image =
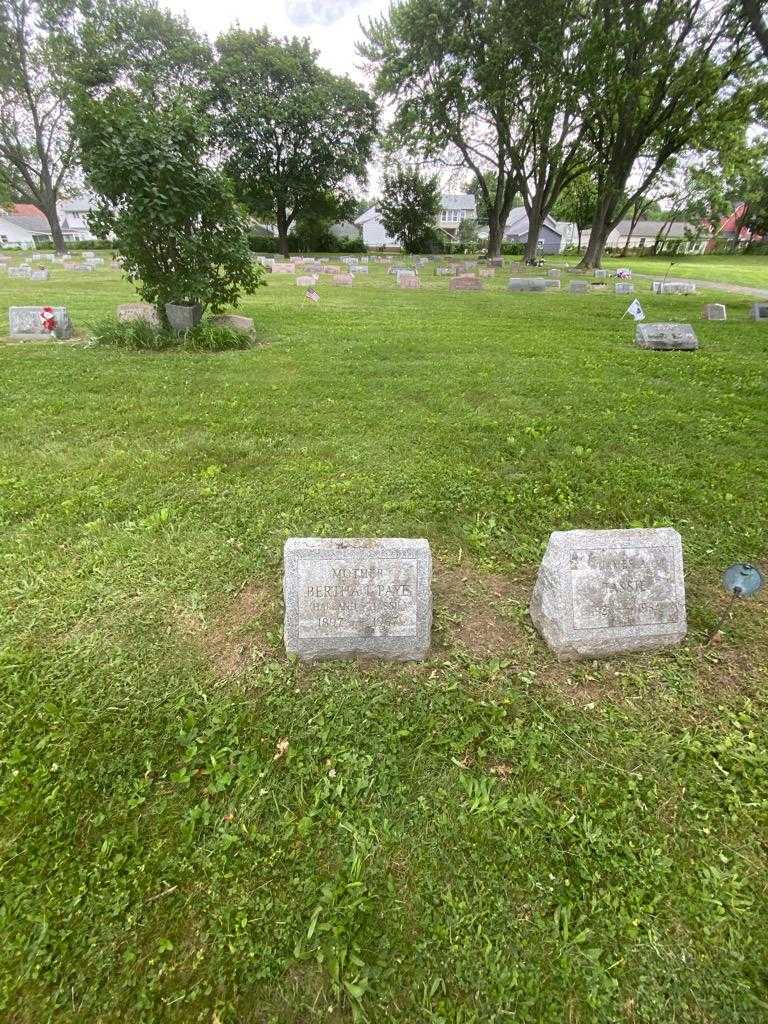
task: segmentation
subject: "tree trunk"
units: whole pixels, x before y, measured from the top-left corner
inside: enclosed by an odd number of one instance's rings
[[[488,259],[492,259],[500,257],[501,253],[502,237],[502,229],[499,216],[494,210],[489,210],[489,232],[487,252]]]
[[[577,225],[577,255],[581,255],[582,228]]]
[[[583,257],[577,269],[589,269],[600,268],[604,250],[608,236],[615,225],[614,218],[621,193],[610,186],[598,200],[591,227],[589,240]]]
[[[532,261],[537,258],[538,250],[538,243],[545,217],[542,207],[541,197],[536,196],[528,211],[528,234],[525,249],[525,261]]]
[[[282,256],[287,258],[289,255],[288,229],[289,225],[285,207],[278,207],[276,211],[276,221],[278,233],[278,247]]]
[[[57,254],[61,255],[65,253],[66,248],[57,208],[55,194],[39,200],[39,207],[47,220],[51,231],[52,241]]]

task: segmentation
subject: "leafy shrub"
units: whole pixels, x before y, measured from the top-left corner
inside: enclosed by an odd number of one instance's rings
[[[525,251],[525,244],[521,242],[515,242],[511,243],[502,243],[501,248],[501,255],[508,255],[512,256],[523,255]]]
[[[186,332],[177,333],[165,328],[156,328],[143,319],[125,322],[109,320],[102,323],[93,334],[93,343],[98,346],[105,346],[135,351],[165,352],[170,350],[196,352],[218,352],[244,349],[250,347],[250,340],[246,334],[226,327],[221,327],[205,321]]]

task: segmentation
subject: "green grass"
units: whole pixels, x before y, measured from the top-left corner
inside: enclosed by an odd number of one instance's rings
[[[768,290],[768,256],[738,254],[731,256],[720,254],[672,257],[667,256],[649,257],[606,257],[602,266],[612,269],[622,266],[629,267],[635,272],[663,277],[668,271],[671,279],[691,279],[746,286]],[[571,256],[570,262],[575,264],[576,258]],[[674,265],[670,268],[670,259],[674,259]]]
[[[379,268],[349,289],[321,283],[322,303],[312,307],[290,278],[274,277],[240,310],[256,320],[258,348],[217,354],[137,353],[67,344],[0,345],[0,935],[0,1019],[15,1024],[106,1022],[270,1024],[363,1020],[463,1024],[506,1022],[759,1024],[768,1014],[768,908],[765,885],[768,809],[766,597],[738,606],[716,644],[705,643],[726,603],[717,581],[729,561],[766,558],[768,531],[768,327],[746,320],[750,299],[726,295],[728,323],[700,322],[701,296],[642,296],[649,318],[694,321],[702,346],[697,354],[647,352],[633,347],[626,295],[505,294],[502,274],[482,293],[448,293],[447,281],[426,276],[422,291],[402,291]],[[290,535],[425,536],[437,555],[435,653],[422,665],[289,663],[281,648],[281,547]],[[537,565],[552,529],[666,525],[678,527],[684,538],[690,633],[678,650],[599,663],[557,665],[525,615]],[[54,273],[46,286],[0,278],[4,303],[65,303],[83,334],[133,295],[115,272]]]

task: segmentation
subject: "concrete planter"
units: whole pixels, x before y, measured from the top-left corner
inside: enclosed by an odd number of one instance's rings
[[[164,308],[169,324],[173,330],[180,332],[188,330],[198,325],[202,319],[203,309],[202,305],[198,304],[182,304],[166,303]]]

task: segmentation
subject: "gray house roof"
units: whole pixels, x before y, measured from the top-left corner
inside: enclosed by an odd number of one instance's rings
[[[685,238],[687,234],[696,234],[697,228],[688,222],[674,222],[665,226],[663,221],[656,221],[640,220],[632,231],[632,238],[651,237],[655,239],[664,228],[664,238]],[[621,220],[615,229],[620,236],[625,236],[629,233],[631,226],[631,220]]]
[[[24,215],[6,213],[0,210],[0,217],[6,221],[16,226],[32,233],[42,234],[50,234],[50,227],[47,220],[44,216]]]
[[[511,210],[507,221],[505,231],[505,235],[527,235],[529,224],[527,212],[524,207],[519,207]],[[562,234],[557,227],[555,220],[550,216],[546,216],[543,226],[560,235]]]
[[[447,210],[456,209],[465,210],[469,209],[476,210],[476,202],[474,194],[441,194],[441,208]]]

